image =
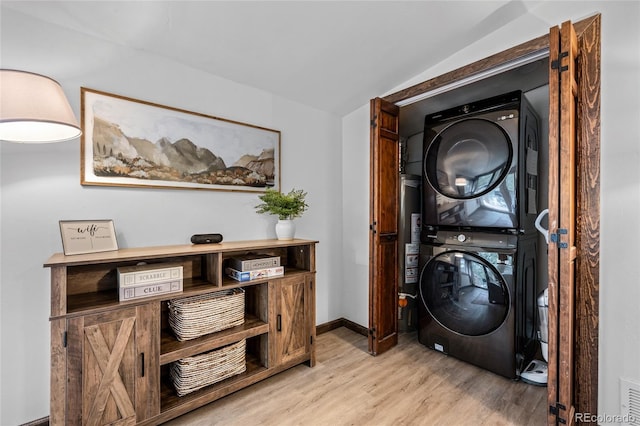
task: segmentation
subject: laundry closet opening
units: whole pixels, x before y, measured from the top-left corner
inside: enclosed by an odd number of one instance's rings
[[[531,60],[513,68],[436,94],[423,93],[421,100],[399,107],[400,187],[398,242],[398,288],[399,292],[398,327],[399,332],[417,330],[419,341],[429,347],[511,379],[519,378],[533,360],[537,359],[544,372],[527,374],[535,383],[546,384],[546,364],[539,348],[540,315],[537,298],[547,286],[547,244],[544,236],[535,229],[534,222],[539,213],[547,208],[548,186],[548,137],[549,93],[548,56],[538,51]],[[422,217],[421,236],[416,233],[416,217]]]
[[[397,344],[399,331],[398,310],[402,307],[398,276],[403,244],[400,237],[400,157],[404,173],[423,172],[411,164],[416,156],[411,150],[420,152],[421,136],[436,148],[436,160],[430,158],[430,148],[420,154],[421,159],[429,158],[429,185],[436,193],[436,220],[446,221],[453,217],[463,223],[480,207],[495,211],[512,196],[512,187],[483,201],[482,206],[466,205],[467,199],[482,196],[495,189],[491,167],[471,180],[464,173],[471,171],[459,161],[475,149],[492,160],[496,173],[500,174],[500,163],[491,158],[489,146],[479,138],[467,138],[458,146],[439,134],[433,125],[437,118],[448,115],[445,109],[517,89],[539,116],[539,152],[534,156],[537,160],[536,209],[541,212],[548,201],[551,248],[536,233],[537,268],[527,268],[527,275],[534,269],[536,290],[548,284],[549,355],[548,386],[549,422],[565,421],[570,412],[597,412],[598,346],[600,143],[600,14],[595,15],[573,24],[569,21],[550,29],[549,33],[512,48],[384,97],[371,99],[369,316],[368,342],[371,355],[381,354]],[[488,259],[477,253],[461,253],[464,263],[442,257],[440,268],[434,266],[430,275],[447,287],[454,288],[455,278],[466,284],[473,272],[469,263],[492,263],[493,268],[482,267],[487,282],[504,274],[504,267],[513,261],[501,253]],[[465,231],[437,236],[437,226],[427,224],[427,244],[435,237],[451,243],[468,241]],[[451,150],[455,161],[437,164],[441,145],[446,155]],[[431,114],[429,137],[425,138],[423,115]],[[504,243],[493,234],[480,247]],[[443,300],[456,295],[443,290],[439,295]],[[433,173],[433,164],[441,167],[442,173]],[[513,237],[513,229],[503,231],[502,235]],[[453,199],[447,207],[439,197]],[[502,300],[485,293],[484,299]],[[401,140],[406,149],[399,155]],[[417,244],[424,243],[422,232]],[[498,123],[506,134],[510,131]],[[560,365],[573,367],[559,370]],[[545,260],[549,266],[545,275]],[[474,329],[467,334],[479,333]]]
[[[533,223],[537,215],[547,208],[548,188],[548,139],[549,93],[548,56],[539,52],[530,61],[502,72],[434,94],[424,93],[418,101],[399,107],[400,199],[398,239],[398,296],[408,302],[398,304],[398,328],[399,332],[417,330],[420,342],[427,346],[509,378],[517,378],[533,359],[542,358],[539,346],[540,319],[536,299],[547,286],[547,244],[544,236],[535,230]],[[422,236],[416,235],[415,216],[422,217]],[[532,378],[546,383],[546,373]]]
[[[548,56],[504,72],[431,96],[426,92],[424,99],[401,107],[399,111],[400,161],[400,174],[423,178],[423,145],[425,122],[425,117],[430,114],[469,104],[489,98],[516,91],[522,91],[522,95],[532,107],[538,118],[538,147],[537,170],[538,175],[537,188],[537,203],[536,210],[540,212],[547,208],[548,188],[548,149],[549,97],[548,74]],[[540,233],[538,248],[539,290],[546,288],[547,265],[546,260],[547,247],[544,237]]]

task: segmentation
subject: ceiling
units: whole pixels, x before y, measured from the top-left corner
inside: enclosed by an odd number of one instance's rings
[[[373,97],[381,95],[435,65],[469,44],[490,34],[509,22],[526,14],[532,2],[514,1],[191,1],[2,1],[1,7],[108,42],[158,55],[194,68],[341,116],[363,106]]]

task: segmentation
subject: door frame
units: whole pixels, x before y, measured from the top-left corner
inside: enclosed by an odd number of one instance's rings
[[[600,211],[599,203],[600,189],[600,67],[601,14],[597,14],[574,23],[579,45],[578,77],[588,80],[587,84],[581,84],[578,96],[578,144],[576,152],[576,211],[580,213],[576,218],[576,247],[578,255],[576,262],[575,278],[578,285],[575,292],[574,369],[575,409],[577,413],[597,413],[598,387],[598,325],[599,321]],[[386,101],[395,104],[441,88],[482,72],[486,72],[522,58],[549,49],[549,33],[483,59],[381,98]]]

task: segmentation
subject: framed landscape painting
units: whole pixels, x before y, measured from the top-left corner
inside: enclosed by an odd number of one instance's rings
[[[86,185],[197,189],[263,192],[268,188],[280,190],[280,135],[279,131],[102,92],[82,87],[81,92],[81,184]]]

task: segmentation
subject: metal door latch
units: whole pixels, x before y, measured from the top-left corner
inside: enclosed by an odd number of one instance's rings
[[[557,231],[559,232],[550,234],[550,242],[557,244],[559,248],[563,248],[564,249],[568,248],[568,243],[559,241],[561,240],[561,235],[565,235],[568,234],[568,230],[562,228]]]

